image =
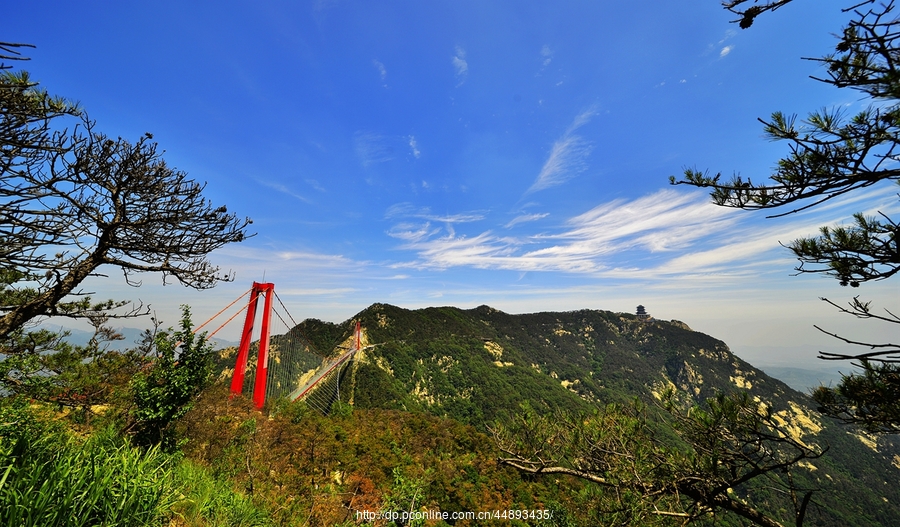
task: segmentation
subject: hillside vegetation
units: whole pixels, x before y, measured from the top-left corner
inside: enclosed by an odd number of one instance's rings
[[[726,344],[676,321],[642,320],[634,315],[590,310],[570,312],[511,315],[483,306],[468,311],[450,307],[409,310],[377,303],[359,314],[368,348],[344,374],[341,398],[358,409],[386,409],[426,413],[466,423],[483,432],[493,423],[507,421],[521,414],[523,402],[540,413],[559,412],[581,413],[611,403],[629,404],[636,398],[653,407],[666,390],[673,390],[683,405],[699,404],[721,392],[743,391],[766,407],[796,440],[828,450],[824,456],[806,464],[805,474],[798,476],[817,490],[814,501],[817,524],[850,525],[889,524],[900,515],[898,485],[900,461],[896,444],[886,437],[878,438],[841,425],[818,414],[809,398],[733,355]],[[325,329],[333,339],[334,327],[318,322],[302,329],[311,335]],[[346,323],[345,336],[349,336],[351,324]]]
[[[633,488],[604,486],[565,474],[530,474],[499,462],[506,454],[498,440],[542,440],[536,433],[591,422],[606,422],[608,438],[636,451],[661,447],[686,459],[695,454],[677,420],[709,406],[706,401],[723,393],[742,393],[770,415],[789,439],[825,455],[805,459],[791,471],[735,488],[733,495],[786,525],[793,525],[791,497],[780,492],[786,482],[813,491],[804,525],[893,525],[900,514],[900,450],[891,440],[867,435],[818,415],[808,398],[731,354],[727,345],[680,322],[641,319],[633,315],[591,310],[513,315],[483,306],[468,311],[450,307],[409,310],[377,303],[342,325],[308,319],[292,330],[321,351],[345,345],[357,320],[361,321],[364,348],[341,372],[339,393],[326,416],[304,402],[270,401],[262,413],[245,397],[230,397],[227,387],[233,355],[215,352],[221,380],[204,390],[170,430],[174,450],[132,447],[123,418],[130,410],[124,394],[112,406],[68,413],[13,397],[3,400],[0,438],[0,496],[11,522],[24,525],[63,525],[61,514],[83,517],[81,525],[132,524],[183,526],[226,525],[529,525],[556,526],[629,525],[682,525],[683,518],[658,513]],[[365,518],[363,512],[542,511],[543,519],[388,520]],[[699,525],[746,525],[745,519],[722,512],[700,514]],[[302,355],[303,368],[313,367],[312,354]]]

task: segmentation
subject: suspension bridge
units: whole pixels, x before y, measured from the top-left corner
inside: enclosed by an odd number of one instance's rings
[[[275,292],[274,284],[253,282],[252,287],[207,321],[196,328],[195,333],[234,307],[249,295],[249,300],[216,329],[207,335],[207,340],[245,311],[244,322],[231,379],[231,394],[251,393],[256,409],[262,409],[266,402],[285,397],[292,401],[303,400],[325,415],[329,412],[333,403],[340,399],[340,379],[345,368],[358,352],[370,346],[363,346],[362,330],[357,320],[353,337],[335,349],[329,356],[315,349]],[[286,329],[284,334],[272,336],[273,313]],[[254,331],[258,318],[260,331],[254,343]],[[264,306],[259,309],[260,301]]]

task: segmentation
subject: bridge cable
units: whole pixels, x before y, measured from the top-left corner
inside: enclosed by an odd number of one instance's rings
[[[284,310],[289,319],[290,319],[295,326],[289,327],[289,331],[297,327],[299,332],[306,342],[306,347],[313,353],[321,357],[327,356],[321,352],[313,345],[312,341],[299,325],[293,318],[280,298],[273,290],[275,297]]]
[[[270,369],[267,385],[267,399],[271,397],[279,397],[291,391],[291,387],[299,380],[301,364],[298,358],[304,347],[303,342],[298,342],[296,334],[277,310],[273,306],[272,310],[287,329],[287,333],[280,338],[280,345],[274,346],[269,349],[277,354],[272,357],[274,363]],[[295,322],[279,297],[279,302],[289,319]],[[300,348],[298,351],[298,343]]]
[[[285,312],[295,326],[297,325],[296,321],[293,318],[280,298],[277,294],[273,289],[274,296],[285,311]]]
[[[246,291],[233,301],[224,308],[211,317],[205,322],[196,328],[191,332],[196,333],[205,326],[244,297],[246,295],[252,291],[252,288]]]

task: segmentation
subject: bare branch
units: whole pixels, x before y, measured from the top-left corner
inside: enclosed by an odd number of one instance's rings
[[[740,18],[732,21],[739,24],[742,29],[751,27],[756,17],[765,12],[770,11],[774,11],[783,6],[791,2],[793,0],[769,0],[760,5],[754,0],[754,5],[745,9],[741,9],[737,7],[749,0],[726,0],[721,3],[727,10],[740,16]]]
[[[540,465],[536,466],[517,458],[499,458],[498,462],[525,472],[536,474],[564,474],[573,476],[605,486],[615,486],[603,478],[588,472],[557,466],[544,466]]]
[[[820,297],[821,300],[833,306],[843,313],[849,314],[862,319],[875,319],[893,323],[900,323],[900,318],[885,307],[884,311],[890,315],[887,317],[875,314],[871,312],[870,307],[871,302],[863,302],[859,300],[859,296],[855,296],[849,304],[851,309],[841,306],[824,297]]]
[[[873,352],[854,355],[847,355],[824,352],[820,352],[820,358],[827,360],[842,360],[865,359],[871,359],[875,357],[887,357],[881,360],[884,362],[900,362],[900,356],[890,358],[890,354],[896,353],[900,353],[900,345],[891,343],[877,344],[852,340],[831,332],[825,330],[815,325],[816,329],[832,337],[849,344],[865,346],[871,349],[888,348]],[[890,359],[898,359],[896,360],[888,360]]]

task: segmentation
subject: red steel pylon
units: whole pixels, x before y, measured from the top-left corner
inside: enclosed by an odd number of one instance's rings
[[[270,318],[272,310],[271,300],[274,295],[274,283],[253,283],[252,288],[231,386],[232,394],[241,394],[248,360],[249,350],[259,297],[261,295],[266,296],[262,314],[261,331],[259,342],[259,349],[253,393],[253,400],[257,409],[261,409],[265,402],[266,384],[268,369],[268,351],[270,332]]]

